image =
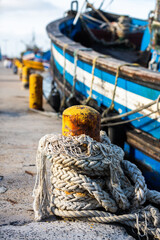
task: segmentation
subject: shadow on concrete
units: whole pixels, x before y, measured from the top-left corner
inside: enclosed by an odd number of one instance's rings
[[[0,111],[0,115],[2,115],[12,117],[18,117],[24,115],[22,113],[10,111]]]

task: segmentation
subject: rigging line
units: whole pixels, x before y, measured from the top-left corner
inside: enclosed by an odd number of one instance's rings
[[[75,93],[75,89],[77,74],[77,67],[78,57],[79,51],[90,51],[93,49],[83,47],[81,48],[79,48],[75,50],[73,54],[74,58],[74,68],[73,79],[73,83],[71,93],[72,97]]]
[[[96,0],[91,4],[95,4],[98,0]]]
[[[157,103],[157,112],[158,112],[160,111],[159,108],[159,104],[158,106],[160,99],[160,94],[157,99],[147,104],[135,109],[123,114],[118,115],[116,116],[103,118],[101,121],[101,123],[103,123],[107,121],[117,120],[118,119],[124,117],[126,117],[133,114],[141,111],[148,108],[153,105]]]
[[[63,73],[63,78],[64,90],[63,88],[64,92],[64,96],[65,94],[65,89],[66,81],[65,77],[66,67],[66,59],[65,55],[66,53],[66,49],[68,46],[68,44],[64,44],[63,49],[64,60]]]
[[[73,56],[74,54],[74,70],[73,79],[73,83],[71,93],[73,96],[75,93],[75,87],[77,75],[77,71],[76,73],[77,67],[78,55],[79,49],[77,49],[75,50]]]
[[[76,25],[81,14],[84,8],[86,8],[87,4],[87,0],[84,0],[84,1],[80,10],[81,11],[78,11],[74,19],[73,24],[74,25]]]
[[[105,1],[106,0],[103,0],[100,5],[99,7],[99,11],[101,9]]]
[[[112,29],[113,28],[110,22],[101,11],[100,11],[93,6],[93,4],[90,4],[88,1],[87,6],[88,7],[90,8],[98,14],[110,27]]]
[[[92,64],[92,71],[91,75],[92,73],[91,85],[89,94],[88,98],[84,100],[82,104],[87,105],[87,104],[90,100],[92,96],[93,85],[94,81],[94,73],[96,65],[96,62],[98,58],[99,57],[101,56],[97,56],[93,59]]]
[[[99,56],[96,56],[93,60],[93,61],[92,65],[93,63],[92,68],[92,77],[90,90],[89,97],[90,99],[92,96],[93,85],[94,79],[94,73],[96,65],[96,62]]]
[[[68,44],[64,44],[63,47],[63,51],[64,61],[63,65],[64,63],[63,68],[63,97],[61,103],[60,109],[62,109],[65,105],[66,94],[65,90],[66,86],[66,80],[65,76],[66,70],[66,55],[65,57],[66,53],[66,49],[68,46]]]
[[[100,58],[107,58],[110,56],[106,55],[99,55],[95,57],[92,62],[92,71],[91,75],[92,75],[91,83],[90,90],[88,98],[83,101],[82,104],[86,105],[92,97],[93,86],[94,82],[95,75],[94,75],[96,64],[97,59]]]
[[[114,0],[112,0],[103,8],[106,9],[111,5]],[[104,0],[104,1],[105,1],[106,0]]]
[[[104,127],[105,126],[109,126],[107,127],[112,126],[113,126],[125,124],[138,120],[149,116],[155,113],[157,113],[157,109],[156,111],[154,111],[148,114],[146,114],[142,116],[129,120],[118,122],[114,123],[110,123],[102,124],[100,125]],[[160,118],[158,117],[154,118],[156,119]]]
[[[90,23],[91,21],[93,25],[95,21],[97,25],[97,23],[100,24],[104,24],[104,21],[99,20],[95,18],[94,17],[83,13],[82,15],[81,13],[82,17],[86,20],[84,21],[89,21],[90,19]],[[93,21],[94,21],[94,22],[93,23]]]
[[[114,104],[116,93],[117,86],[118,80],[120,73],[120,68],[124,66],[128,66],[139,67],[139,64],[135,63],[124,63],[126,64],[122,64],[118,66],[115,79],[115,83],[113,92],[111,104],[110,104],[109,108],[108,108],[105,110],[104,111],[102,114],[103,119],[105,116],[106,115],[107,115],[109,111],[114,109]]]

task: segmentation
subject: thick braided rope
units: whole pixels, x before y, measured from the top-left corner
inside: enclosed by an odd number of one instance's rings
[[[134,203],[136,207],[141,205],[146,201],[147,189],[147,185],[146,187],[144,176],[143,178],[141,171],[136,167],[137,166],[126,160],[122,160],[122,166],[126,175],[130,177],[135,184],[134,197]]]
[[[141,206],[145,203],[146,199],[152,202],[160,203],[160,192],[148,190],[141,172],[135,165],[124,159],[124,151],[119,147],[112,144],[104,132],[101,132],[101,142],[96,142],[88,136],[82,135],[73,137],[55,136],[52,134],[44,136],[39,143],[37,155],[37,176],[34,191],[34,202],[33,206],[36,220],[41,220],[49,215],[49,205],[54,214],[63,217],[71,217],[83,219],[90,221],[102,222],[106,223],[111,222],[119,222],[137,228],[139,234],[150,234],[154,236],[159,237],[160,218],[158,210],[151,206],[144,208]],[[51,169],[51,198],[49,197],[46,172],[46,161],[48,158],[52,164]],[[128,214],[117,215],[112,213],[120,212],[119,214],[124,212],[125,209]],[[104,211],[99,211],[100,207]],[[136,206],[136,211],[133,210]]]

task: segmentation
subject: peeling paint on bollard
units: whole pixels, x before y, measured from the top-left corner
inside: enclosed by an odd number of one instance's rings
[[[42,110],[43,97],[42,94],[42,81],[43,79],[41,75],[39,74],[31,74],[29,78],[29,107],[32,109]]]
[[[62,134],[65,136],[76,136],[81,134],[85,134],[90,136],[92,138],[97,141],[100,141],[100,114],[94,109],[88,106],[84,105],[78,105],[67,108],[63,113],[62,120]]]

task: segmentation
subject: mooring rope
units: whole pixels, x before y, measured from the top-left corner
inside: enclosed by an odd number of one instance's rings
[[[75,97],[75,89],[77,77],[77,69],[78,55],[79,51],[89,51],[93,50],[91,48],[87,48],[83,47],[84,48],[79,48],[75,50],[73,54],[74,58],[74,66],[73,79],[73,83],[72,87],[71,94],[67,100],[68,103],[72,97]]]
[[[102,127],[106,126],[110,127],[108,126],[114,126],[126,124],[131,122],[139,120],[143,118],[148,117],[158,112],[156,111],[158,110],[152,112],[139,117],[134,118],[134,119],[127,120],[123,121],[125,120],[118,122],[114,123],[110,122],[110,123],[101,124]],[[154,118],[155,120],[159,118],[158,116]],[[112,121],[111,119],[110,121]]]
[[[94,74],[96,63],[97,60],[99,56],[97,56],[93,59],[92,64],[92,74],[91,72],[92,76],[90,89],[89,96],[87,100],[91,99],[92,95],[93,88],[94,78]]]
[[[146,109],[155,104],[157,104],[157,111],[153,112],[155,113],[156,112],[160,113],[160,109],[159,105],[160,99],[160,94],[157,99],[153,101],[149,102],[149,103],[135,109],[130,111],[123,114],[118,115],[110,117],[103,118],[101,121],[101,123],[104,123],[110,121],[117,120],[124,117],[127,117],[135,113],[137,113],[145,109]]]
[[[116,92],[118,80],[119,74],[120,76],[120,71],[121,67],[126,66],[134,66],[138,67],[140,65],[136,63],[131,64],[133,63],[129,64],[131,63],[125,63],[127,64],[122,64],[118,66],[115,79],[115,83],[112,97],[111,103],[109,107],[110,108],[108,108],[102,113],[102,117],[106,117],[104,116],[107,115],[109,111],[109,110],[113,110],[114,108],[114,104]]]
[[[89,95],[87,99],[83,101],[83,104],[87,104],[90,100],[92,97],[93,87],[95,75],[94,75],[96,64],[97,59],[100,58],[106,58],[110,56],[106,55],[100,55],[98,56],[97,56],[93,59],[92,64],[92,70],[91,77],[92,75],[91,79],[91,83]]]
[[[108,126],[113,126],[125,124],[138,120],[139,120],[146,117],[150,116],[156,113],[158,113],[158,115],[153,119],[158,119],[160,116],[160,106],[159,108],[160,94],[157,99],[147,104],[133,110],[123,114],[111,117],[106,118],[108,117],[102,119],[101,122],[102,123],[101,126],[106,126],[110,127]],[[129,116],[134,113],[137,113],[142,110],[146,109],[151,106],[155,104],[157,104],[157,108],[156,110],[151,112],[135,118],[133,119],[120,121],[118,122],[111,122],[118,119],[120,119],[123,117],[125,117]]]
[[[66,49],[68,46],[68,44],[64,44],[63,47],[63,53],[64,59],[63,74],[63,97],[61,103],[60,109],[62,109],[64,107],[65,103],[66,95],[65,95],[66,81],[65,75],[66,71],[66,59],[65,55],[66,53]]]
[[[65,55],[66,53],[66,49],[68,46],[68,44],[64,44],[63,49],[64,62],[63,71],[63,77],[64,91],[64,95],[65,93],[65,86],[66,80],[65,76],[66,64],[66,59]]]
[[[160,239],[160,214],[158,209],[150,205],[143,207],[144,203],[146,206],[146,200],[155,203],[160,204],[160,193],[156,191],[152,191],[147,188],[144,178],[140,170],[132,163],[124,159],[124,153],[121,148],[111,143],[105,132],[101,131],[101,142],[97,142],[88,136],[84,135],[76,136],[72,137],[56,136],[52,134],[47,135],[40,139],[37,154],[37,176],[34,191],[34,202],[33,206],[36,220],[41,220],[49,215],[49,209],[57,216],[82,219],[105,223],[119,222],[130,226],[137,229],[138,232],[145,235],[150,235],[156,238]],[[51,178],[50,180],[52,185],[50,197],[47,184],[46,163],[47,158],[51,161]]]
[[[77,75],[77,65],[78,57],[78,53],[80,49],[77,49],[75,50],[73,56],[74,54],[74,69],[73,78],[73,82],[71,94],[72,95],[74,96],[75,92],[75,88]]]

